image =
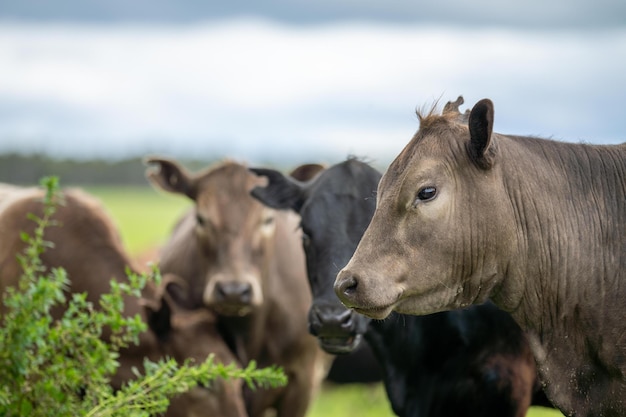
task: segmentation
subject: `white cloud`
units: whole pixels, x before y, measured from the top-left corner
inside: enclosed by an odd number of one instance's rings
[[[49,146],[60,152],[114,154],[164,148],[183,154],[185,149],[240,153],[243,158],[256,158],[263,152],[271,156],[284,151],[292,156],[317,151],[345,156],[348,152],[375,158],[389,149],[399,151],[417,127],[414,109],[439,98],[445,101],[463,93],[469,106],[478,99],[490,96],[496,104],[496,127],[503,132],[553,135],[574,140],[619,141],[626,123],[617,114],[617,107],[626,96],[626,30],[591,32],[525,32],[500,29],[460,29],[426,26],[416,28],[358,24],[297,27],[273,25],[259,20],[240,20],[192,26],[72,26],[4,24],[0,30],[0,138],[18,137],[24,146]],[[15,145],[4,142],[1,151]]]

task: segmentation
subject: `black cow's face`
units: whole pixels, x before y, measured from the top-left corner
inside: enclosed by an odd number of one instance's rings
[[[300,211],[303,234],[303,245],[306,255],[308,276],[313,298],[312,306],[309,312],[309,331],[318,338],[323,349],[332,354],[348,353],[357,347],[366,331],[369,319],[346,308],[340,301],[333,290],[334,279],[341,268],[347,263],[356,247],[358,240],[353,231],[363,217],[360,213],[353,213],[356,206],[355,196],[336,192],[331,185],[337,186],[322,174],[317,184],[312,187],[311,193]],[[365,227],[369,219],[365,217]]]
[[[290,208],[300,214],[303,234],[303,246],[306,256],[308,277],[313,297],[313,302],[309,314],[309,328],[311,333],[319,339],[322,348],[332,354],[349,353],[358,346],[369,324],[369,319],[345,307],[338,298],[333,289],[336,275],[349,260],[370,220],[375,208],[375,198],[374,194],[380,174],[363,163],[355,160],[350,160],[330,168],[320,174],[313,180],[307,183],[298,183],[276,176],[276,172],[268,173],[269,182],[267,188],[254,190],[253,195],[264,203],[276,208]],[[356,167],[361,171],[365,166],[370,174],[371,180],[365,175],[354,175]],[[267,170],[257,170],[260,175],[268,174]]]

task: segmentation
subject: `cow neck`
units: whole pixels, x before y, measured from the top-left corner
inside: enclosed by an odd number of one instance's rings
[[[608,267],[614,271],[604,275],[619,277],[624,266],[613,260],[621,257],[618,233],[621,233],[620,219],[626,210],[626,183],[621,178],[625,178],[626,154],[623,147],[595,147],[586,145],[562,144],[538,139],[517,138],[502,142],[500,148],[507,162],[502,164],[504,183],[512,208],[517,231],[518,256],[512,259],[505,289],[509,293],[514,292],[526,300],[527,306],[519,306],[529,313],[552,310],[552,306],[571,303],[575,300],[588,303],[588,296],[603,294],[602,285],[612,287],[612,282],[594,282],[598,287],[590,291],[580,286],[580,282],[588,282],[594,271],[601,271]],[[545,294],[553,294],[557,299],[545,299]],[[525,317],[530,321],[537,321],[539,317]],[[597,240],[602,236],[607,242]],[[510,311],[512,306],[504,306]]]

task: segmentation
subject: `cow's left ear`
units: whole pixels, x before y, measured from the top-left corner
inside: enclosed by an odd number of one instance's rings
[[[294,179],[285,176],[280,172],[275,170],[262,168],[249,168],[249,170],[257,175],[267,177],[269,183],[264,187],[256,186],[251,192],[252,196],[264,204],[272,208],[279,209],[290,209],[298,212],[301,208],[303,200],[303,188],[299,182]]]
[[[470,135],[470,141],[468,145],[468,150],[470,157],[475,164],[482,169],[490,169],[494,162],[495,148],[492,142],[492,138],[494,115],[494,107],[492,101],[488,99],[483,99],[477,103],[472,109],[470,113],[468,122]]]
[[[144,160],[144,163],[149,166],[146,172],[146,177],[161,188],[167,191],[186,195],[194,201],[197,194],[197,188],[194,180],[187,170],[174,161],[162,158],[151,157]]]

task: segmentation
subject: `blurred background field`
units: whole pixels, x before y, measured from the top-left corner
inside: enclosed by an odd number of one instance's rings
[[[84,188],[100,199],[114,219],[121,231],[124,244],[133,256],[141,257],[147,254],[154,255],[159,246],[166,240],[179,216],[191,206],[191,202],[184,196],[165,193],[154,189],[148,185],[138,186],[92,186]],[[382,384],[349,384],[341,385],[326,383],[309,411],[308,417],[394,417]],[[559,417],[563,415],[557,411],[533,406],[527,417]]]
[[[136,256],[156,248],[167,239],[177,220],[191,204],[190,200],[181,195],[169,194],[154,189],[149,186],[98,186],[84,188],[101,200],[120,228],[125,246],[132,256]]]

